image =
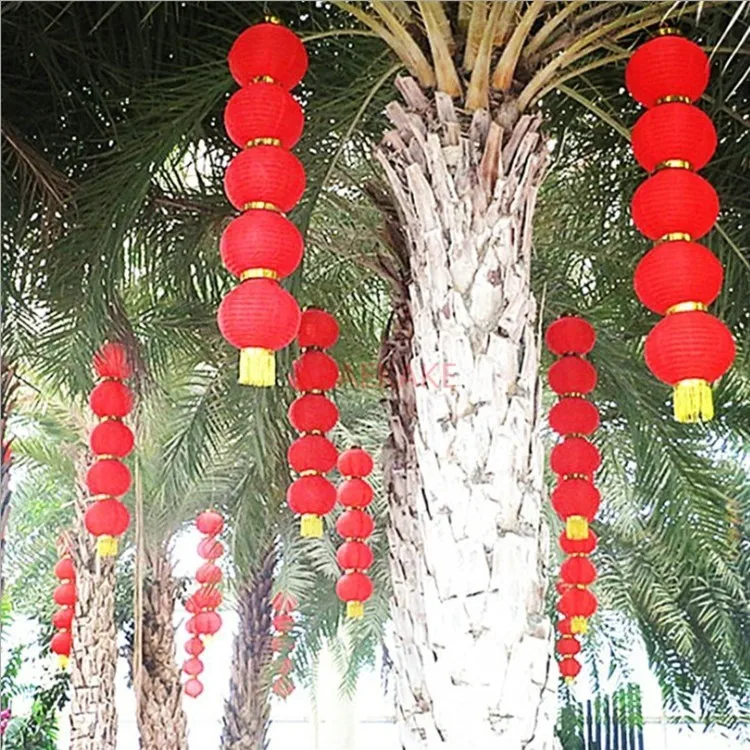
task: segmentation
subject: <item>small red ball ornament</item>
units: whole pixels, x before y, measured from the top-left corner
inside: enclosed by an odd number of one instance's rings
[[[561,674],[565,679],[566,682],[571,682],[581,672],[581,665],[573,656],[566,656],[559,663],[559,669]]]
[[[288,416],[293,427],[300,433],[317,432],[324,433],[330,431],[338,421],[339,413],[335,404],[323,395],[315,394],[304,394],[293,401],[289,407]]]
[[[99,455],[111,455],[120,458],[127,456],[133,450],[134,440],[133,433],[127,426],[117,419],[110,419],[100,423],[94,428],[89,437],[89,444],[93,453]]]
[[[597,408],[590,402],[582,398],[565,397],[553,406],[549,413],[549,423],[551,428],[560,435],[590,435],[599,427],[599,414]]]
[[[371,579],[365,574],[358,571],[347,573],[340,578],[336,585],[336,593],[341,600],[347,603],[347,616],[350,618],[359,618],[363,616],[364,612],[364,603],[369,599],[373,592],[373,585]]]
[[[202,640],[198,637],[191,637],[185,644],[184,648],[187,653],[192,656],[199,656],[205,650],[205,646]]]
[[[560,573],[562,580],[569,584],[578,585],[584,585],[588,586],[594,582],[596,578],[596,568],[586,556],[574,556],[567,559],[561,566]]]
[[[305,352],[294,362],[291,379],[293,387],[300,392],[321,391],[332,390],[336,386],[339,376],[339,369],[334,359],[329,355],[321,351],[310,350]]]
[[[224,527],[224,519],[218,512],[211,510],[200,513],[196,520],[196,528],[203,534],[210,536],[216,536],[221,533]]]
[[[224,545],[218,540],[212,537],[208,537],[201,540],[198,545],[197,550],[199,556],[204,559],[213,561],[221,557],[224,553]]]
[[[593,326],[585,320],[577,316],[564,316],[553,322],[547,329],[545,335],[545,341],[547,346],[552,353],[561,356],[572,354],[584,355],[592,350],[596,339],[596,334]]]
[[[348,541],[341,545],[337,551],[336,558],[340,567],[345,570],[366,570],[372,565],[374,558],[371,548],[363,542],[359,541]]]
[[[222,578],[222,571],[218,566],[210,562],[207,562],[199,567],[196,573],[196,580],[199,584],[206,585],[215,585],[221,582]]]
[[[581,652],[581,644],[574,636],[568,636],[558,640],[556,644],[556,649],[557,653],[563,656],[573,656]]]
[[[187,674],[191,676],[196,676],[200,674],[204,671],[204,666],[202,661],[198,657],[194,657],[185,661],[183,665],[183,671]]]
[[[336,524],[336,528],[339,535],[346,539],[366,539],[372,534],[374,527],[374,522],[371,516],[367,513],[358,509],[350,509],[341,514],[337,520]]]
[[[52,638],[50,644],[50,648],[52,652],[60,656],[68,657],[70,654],[72,646],[72,636],[70,632],[58,632]]]
[[[62,607],[73,607],[77,600],[77,595],[75,583],[62,583],[55,588],[53,595],[54,602]]]
[[[105,495],[115,497],[122,496],[129,491],[132,479],[130,471],[126,465],[115,459],[101,459],[94,463],[88,471],[86,477],[86,484],[90,493],[94,495]]]
[[[195,678],[191,678],[185,683],[184,687],[184,691],[187,696],[193,698],[199,697],[202,693],[204,688],[202,684],[199,680]]]
[[[57,562],[54,568],[54,574],[59,580],[75,581],[76,577],[74,565],[70,557],[65,557]]]
[[[597,382],[597,374],[593,364],[579,356],[563,356],[551,365],[548,371],[548,381],[553,391],[559,395],[587,394],[594,390]]]
[[[70,630],[72,626],[72,622],[74,617],[74,610],[71,604],[55,612],[52,619],[52,624],[55,629],[62,630]]]
[[[354,476],[353,478],[346,480],[339,485],[337,491],[337,498],[341,505],[348,508],[363,508],[369,505],[372,501],[374,494],[373,489],[369,483],[364,480]]]
[[[566,530],[562,532],[559,537],[559,544],[564,553],[568,555],[584,554],[587,555],[592,553],[596,549],[597,541],[597,537],[593,530],[589,529],[588,537],[584,539],[573,539],[567,536]]]
[[[129,414],[133,406],[133,398],[131,390],[121,382],[114,380],[106,380],[96,385],[90,394],[89,401],[90,407],[95,414],[100,417],[113,417],[122,418]]]
[[[368,452],[358,447],[354,447],[340,454],[338,461],[338,468],[343,477],[366,477],[373,471],[374,465],[373,459]]]
[[[338,453],[333,443],[321,435],[308,434],[300,437],[293,442],[287,452],[287,459],[292,469],[298,473],[313,472],[324,474],[332,470],[336,464]]]
[[[584,438],[574,437],[568,437],[553,448],[550,457],[550,465],[553,471],[560,476],[581,475],[591,477],[601,464],[601,456],[599,450],[589,441]]]
[[[339,337],[339,326],[334,316],[323,310],[315,308],[310,308],[303,311],[298,336],[298,344],[303,349],[314,347],[321,349],[328,349],[334,346]]]

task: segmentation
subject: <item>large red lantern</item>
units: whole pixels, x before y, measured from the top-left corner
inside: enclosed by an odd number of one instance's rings
[[[332,442],[321,435],[311,434],[304,434],[292,443],[287,453],[288,462],[291,468],[299,474],[314,472],[324,474],[330,472],[336,465],[338,452]]]

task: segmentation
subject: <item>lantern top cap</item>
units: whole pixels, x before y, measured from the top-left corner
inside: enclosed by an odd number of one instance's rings
[[[683,36],[683,33],[677,28],[673,26],[665,26],[667,25],[658,27],[656,32],[656,36]]]

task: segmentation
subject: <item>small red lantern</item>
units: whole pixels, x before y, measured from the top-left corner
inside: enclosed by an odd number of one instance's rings
[[[562,580],[569,584],[590,586],[596,579],[596,568],[586,556],[574,556],[569,558],[561,565],[560,574]]]
[[[341,454],[338,461],[338,468],[343,477],[366,477],[373,471],[374,465],[373,459],[368,452],[359,447],[355,446]]]
[[[200,557],[206,560],[212,561],[221,557],[224,553],[224,548],[221,542],[213,538],[208,537],[201,540],[198,545],[197,552]]]
[[[561,597],[557,608],[565,616],[570,618],[571,626],[571,632],[574,634],[585,634],[587,631],[587,621],[596,611],[598,603],[594,594],[587,588],[580,586],[571,586]]]
[[[97,537],[97,551],[100,556],[109,556],[117,553],[117,537],[125,533],[130,523],[130,514],[126,507],[119,501],[110,497],[95,502],[88,507],[85,514],[85,524],[88,532]]]
[[[339,485],[337,491],[337,498],[341,505],[347,508],[363,508],[368,506],[373,500],[374,492],[370,484],[364,480],[354,476],[353,478],[346,480]]]
[[[75,583],[69,582],[60,584],[56,587],[53,594],[53,598],[56,604],[60,606],[75,606],[77,599],[76,587]]]
[[[187,696],[193,698],[199,697],[202,693],[204,688],[201,682],[196,678],[191,678],[185,683],[184,687],[184,691]]]
[[[574,354],[581,356],[586,354],[592,350],[596,339],[596,334],[593,326],[581,317],[571,315],[562,317],[553,322],[546,330],[545,341],[549,350],[558,356]]]
[[[299,474],[313,472],[324,474],[329,472],[335,467],[338,456],[338,452],[333,444],[326,438],[321,435],[305,434],[294,441],[288,450],[287,457],[290,467]]]
[[[289,614],[298,608],[298,601],[294,596],[287,592],[279,591],[274,596],[271,603],[272,609],[276,612],[284,614]]]
[[[125,348],[122,344],[115,342],[107,342],[95,354],[93,360],[93,367],[95,372],[98,377],[104,379],[123,380],[129,378],[132,374],[132,369],[129,363]]]
[[[71,557],[64,557],[57,562],[54,568],[54,575],[59,579],[65,581],[75,581],[76,577],[74,566]]]
[[[53,627],[59,630],[70,630],[72,626],[72,622],[74,617],[74,610],[72,606],[68,606],[61,609],[54,613],[52,620]]]
[[[130,471],[126,465],[115,459],[100,458],[88,471],[86,477],[87,488],[92,495],[96,496],[100,495],[112,497],[122,496],[129,491],[132,480]]]
[[[202,611],[216,609],[222,602],[223,598],[221,593],[218,589],[211,585],[207,585],[199,588],[190,596],[186,603],[186,610],[192,614],[197,614]]]
[[[221,582],[223,576],[220,568],[211,562],[207,562],[199,567],[196,573],[196,580],[199,584],[206,585],[216,585]]]
[[[205,646],[203,642],[200,637],[194,636],[186,642],[184,647],[186,652],[191,656],[200,656],[203,652],[205,650]]]
[[[203,663],[200,659],[196,657],[192,657],[184,662],[183,667],[183,672],[191,676],[195,677],[200,674],[204,671],[204,667]]]
[[[601,496],[599,492],[591,482],[583,479],[574,478],[562,480],[552,492],[551,501],[554,508],[560,517],[566,521],[566,532],[568,537],[572,539],[585,539],[589,532],[588,526],[598,511]]]
[[[347,573],[339,579],[336,585],[336,592],[339,598],[347,604],[347,617],[352,618],[358,618],[363,616],[364,612],[364,603],[369,599],[373,592],[373,585],[371,579],[364,573],[357,571]]]
[[[347,541],[338,548],[336,558],[340,567],[345,570],[367,570],[372,564],[374,559],[372,550],[366,543],[359,541]]]
[[[559,663],[559,669],[566,682],[572,682],[581,670],[581,664],[572,656],[565,656]]]
[[[305,352],[293,363],[292,382],[294,389],[302,392],[323,391],[332,390],[336,386],[339,376],[339,369],[334,359],[329,355],[321,351],[310,350]]]
[[[328,514],[336,504],[336,487],[325,477],[318,475],[301,476],[291,484],[287,491],[287,502],[292,512],[301,516],[301,536],[307,537],[321,538],[323,531],[322,516]]]
[[[72,647],[72,636],[70,632],[57,632],[51,639],[50,648],[52,652],[58,655],[61,668],[66,668]]]
[[[556,649],[557,653],[563,656],[573,656],[581,652],[581,643],[573,636],[564,636],[556,642]]]
[[[295,621],[292,615],[287,613],[279,614],[273,617],[272,622],[274,629],[282,633],[288,633],[294,628]]]
[[[134,438],[132,431],[118,419],[109,419],[97,425],[90,434],[89,444],[93,453],[99,455],[108,455],[122,458],[126,456],[133,450]]]
[[[222,531],[224,527],[224,520],[220,513],[212,510],[201,512],[196,520],[196,527],[200,533],[213,537],[219,535]]]
[[[222,620],[218,613],[211,611],[207,611],[195,615],[192,619],[193,620],[196,634],[201,635],[207,635],[212,636],[221,628]]]
[[[315,432],[322,433],[330,431],[335,425],[338,420],[339,412],[334,403],[324,396],[317,394],[304,394],[293,401],[289,408],[288,416],[291,423],[298,432],[305,433]]]
[[[336,523],[337,532],[345,539],[366,539],[372,534],[374,527],[374,522],[371,516],[367,513],[359,509],[349,509],[340,515]]]
[[[554,447],[550,455],[550,466],[555,473],[563,477],[574,476],[581,476],[590,478],[599,467],[601,463],[601,456],[599,450],[589,441],[584,438],[576,437],[568,437]]]
[[[583,398],[573,397],[566,397],[561,399],[551,408],[548,419],[550,426],[554,431],[561,435],[590,435],[599,427],[599,414],[597,408],[589,401]]]
[[[316,308],[308,308],[303,314],[297,339],[301,349],[313,348],[322,349],[328,349],[334,346],[339,337],[339,326],[334,316],[324,310]]]
[[[589,555],[595,550],[598,538],[593,530],[589,529],[588,537],[584,539],[572,539],[568,537],[565,530],[559,535],[559,544],[564,553],[568,555],[574,555],[578,554]]]
[[[595,368],[590,362],[576,355],[569,355],[562,357],[552,364],[548,372],[548,381],[553,391],[559,395],[582,395],[590,393],[596,387],[597,375]]]
[[[288,676],[280,675],[273,680],[271,688],[272,692],[279,697],[285,699],[291,695],[295,688],[293,681]]]
[[[571,623],[569,618],[564,618],[557,621],[556,626],[557,631],[562,635],[566,635],[568,636],[572,635],[571,627]]]
[[[96,385],[90,394],[89,403],[93,412],[101,418],[123,418],[129,414],[133,406],[133,396],[129,388],[121,382],[112,380],[105,380]]]

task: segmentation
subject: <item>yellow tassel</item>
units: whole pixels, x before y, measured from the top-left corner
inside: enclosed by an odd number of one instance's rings
[[[58,668],[61,670],[67,670],[69,663],[69,657],[60,653],[57,657]]]
[[[565,684],[569,685],[573,683],[575,679],[574,677],[570,676],[566,676],[564,679]]]
[[[702,379],[689,379],[678,382],[674,388],[674,416],[677,421],[683,423],[692,423],[711,420],[714,416],[714,410],[711,386],[708,382]]]
[[[323,535],[323,523],[321,517],[313,514],[305,514],[301,516],[300,532],[302,537],[307,538],[321,538]]]
[[[273,350],[258,348],[241,349],[240,357],[238,382],[243,385],[266,387],[274,385],[276,376],[275,357]]]
[[[588,539],[589,533],[588,519],[582,516],[571,516],[566,519],[566,536],[571,540],[583,540]]]
[[[348,601],[347,603],[346,614],[348,618],[353,619],[359,619],[363,617],[364,613],[364,603],[360,601]]]
[[[588,622],[586,618],[581,616],[575,616],[571,618],[570,626],[572,634],[578,634],[585,635],[588,631]]]
[[[118,551],[118,540],[114,537],[106,535],[97,538],[97,544],[96,546],[98,557],[107,557],[116,556]]]

